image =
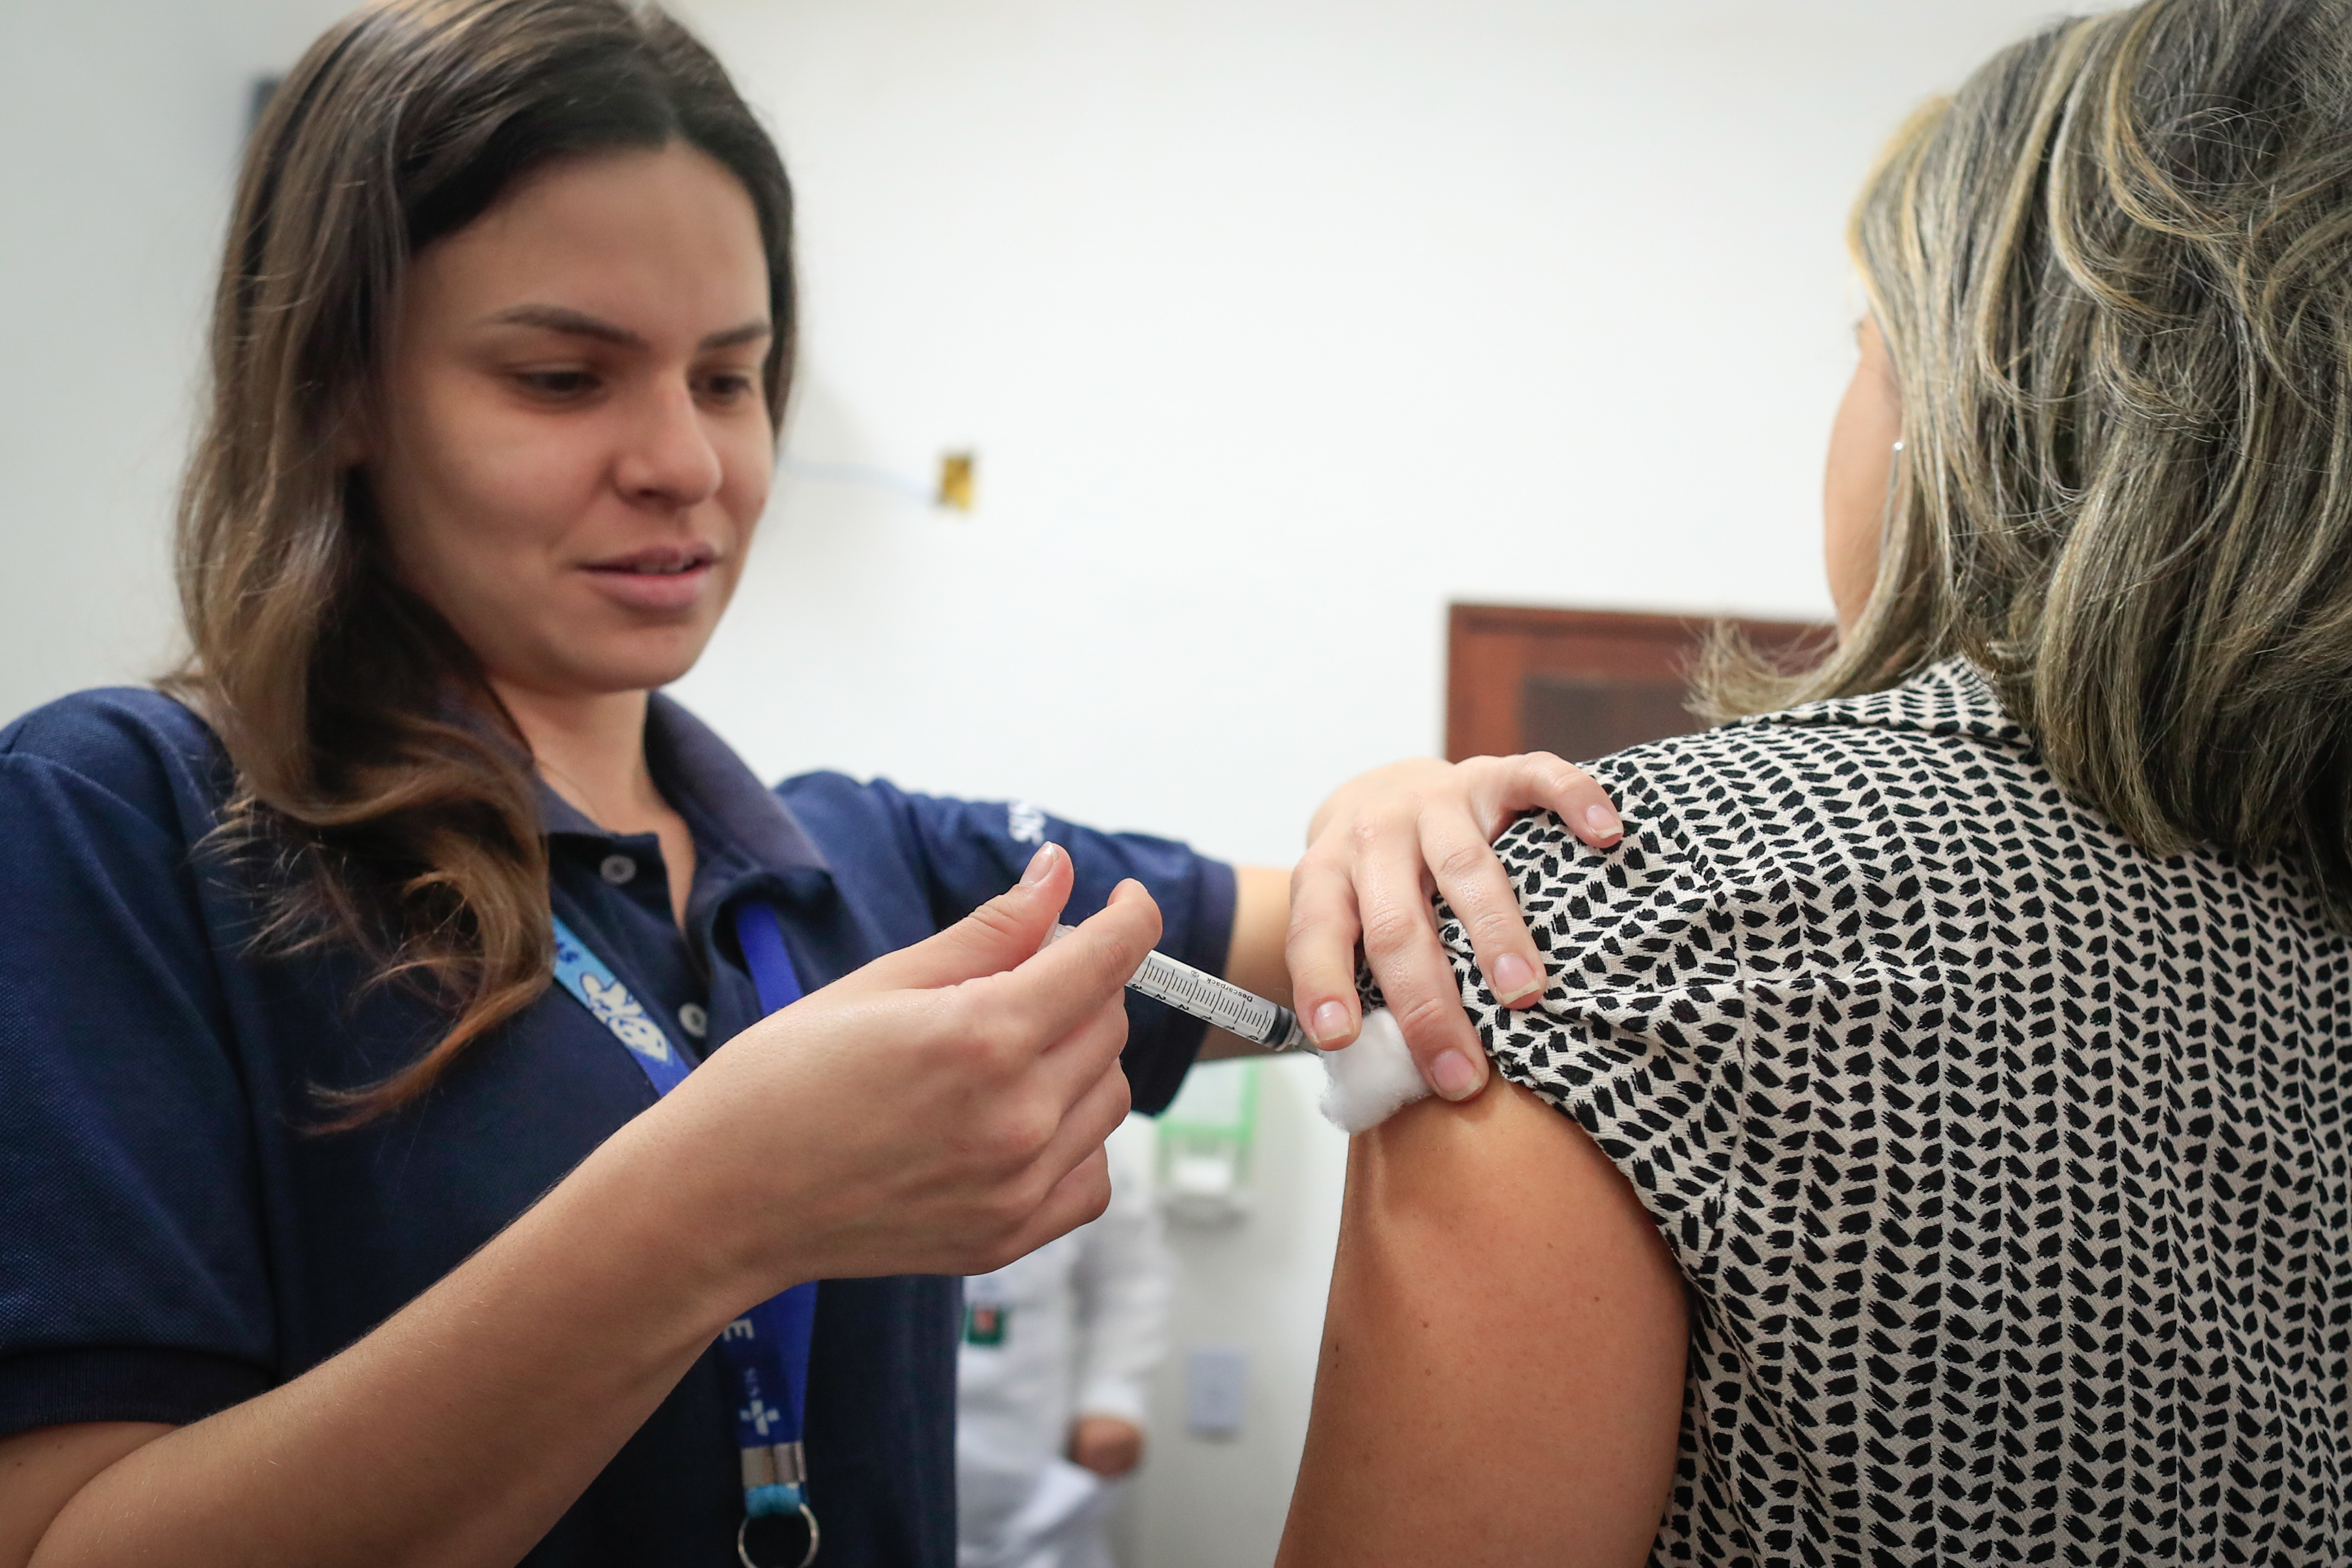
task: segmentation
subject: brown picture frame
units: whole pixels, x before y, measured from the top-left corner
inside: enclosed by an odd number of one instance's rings
[[[1698,642],[1718,618],[1458,603],[1449,607],[1446,737],[1447,759],[1554,748],[1529,733],[1528,714],[1578,700],[1614,706],[1584,731],[1610,742],[1590,756],[1698,728],[1697,721],[1678,714]],[[1825,639],[1832,629],[1818,623],[1733,618],[1756,646],[1769,654],[1794,656],[1808,643]]]

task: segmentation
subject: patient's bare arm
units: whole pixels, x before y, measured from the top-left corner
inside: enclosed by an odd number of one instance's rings
[[[1467,1106],[1423,1100],[1353,1142],[1339,1243],[1307,1439],[1276,1568],[1399,1564],[1630,1566],[1643,1563],[1666,1504],[1676,1453],[1688,1330],[1683,1283],[1669,1252],[1628,1183],[1578,1125],[1523,1089],[1501,1081]]]

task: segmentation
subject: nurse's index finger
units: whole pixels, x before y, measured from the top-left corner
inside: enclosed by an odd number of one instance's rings
[[[1611,847],[1623,836],[1624,823],[1607,790],[1586,771],[1549,752],[1529,752],[1491,760],[1494,770],[1481,793],[1486,796],[1484,806],[1489,816],[1486,837],[1492,839],[1520,812],[1537,808],[1551,811],[1581,841],[1593,847]]]
[[[1313,859],[1303,862],[1293,873],[1290,918],[1285,942],[1285,963],[1290,975],[1297,1014],[1315,1045],[1321,1049],[1337,1049],[1352,1043],[1360,1027],[1356,951],[1361,930],[1353,886],[1341,870]]]
[[[1463,1006],[1461,984],[1437,931],[1433,911],[1423,889],[1423,853],[1417,836],[1358,861],[1357,889],[1363,925],[1365,959],[1425,1081],[1444,1099],[1459,1101],[1476,1094],[1486,1079],[1486,1053]]]
[[[1160,940],[1163,929],[1159,907],[1140,883],[1131,879],[1119,884],[1102,910],[1063,933],[1012,971],[978,984],[1001,990],[1048,1038],[1057,1038],[1077,1027],[1108,998],[1117,998]]]
[[[1513,883],[1478,824],[1466,812],[1433,804],[1421,814],[1420,826],[1423,855],[1441,893],[1471,942],[1477,963],[1496,999],[1507,1006],[1528,1006],[1539,998],[1546,984],[1543,960],[1525,921]]]

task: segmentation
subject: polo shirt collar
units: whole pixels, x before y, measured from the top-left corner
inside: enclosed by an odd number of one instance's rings
[[[664,795],[688,822],[703,855],[719,854],[737,863],[738,874],[768,873],[788,890],[803,896],[831,887],[830,865],[781,798],[766,787],[723,740],[675,700],[657,691],[650,696],[645,736],[648,763]],[[612,836],[551,789],[542,778],[534,780],[544,833],[606,839]]]
[[[650,698],[646,733],[647,757],[656,777],[683,814],[696,807],[758,867],[782,874],[812,871],[830,877],[829,864],[785,805],[721,739],[677,701],[657,691]]]

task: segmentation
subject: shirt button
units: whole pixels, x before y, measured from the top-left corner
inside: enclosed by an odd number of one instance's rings
[[[701,1039],[706,1036],[708,1027],[708,1016],[704,1008],[697,1004],[686,1003],[679,1007],[677,1016],[681,1026],[688,1035],[697,1039]]]
[[[607,857],[600,864],[600,874],[608,883],[616,886],[625,885],[633,879],[638,869],[636,862],[630,857],[615,853]]]

